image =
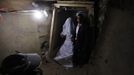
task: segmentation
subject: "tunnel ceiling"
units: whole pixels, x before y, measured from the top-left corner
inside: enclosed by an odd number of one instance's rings
[[[48,5],[57,1],[100,1],[98,0],[0,0],[0,11],[8,11],[23,10],[27,10],[35,8],[34,7],[32,4],[34,2],[39,4],[40,5]],[[121,7],[121,8],[134,9],[134,0],[109,0],[112,6]],[[107,1],[105,0],[99,0],[102,1]]]
[[[3,11],[10,11],[23,10],[27,10],[35,8],[34,7],[32,4],[33,2],[37,3],[41,5],[48,5],[57,1],[95,1],[93,0],[0,0],[0,12]]]
[[[43,4],[43,2],[45,6],[45,4],[49,4],[55,1],[53,0],[0,0],[0,12],[3,11],[13,11],[26,10],[34,9],[33,2],[40,3],[38,4]]]
[[[31,3],[32,5],[32,0],[4,0],[0,1],[0,11],[8,11],[21,10],[28,8],[28,9],[32,7]]]

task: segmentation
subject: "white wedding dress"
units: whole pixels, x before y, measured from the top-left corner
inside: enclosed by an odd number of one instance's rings
[[[54,59],[59,63],[65,67],[67,68],[72,67],[73,67],[72,60],[73,50],[72,52],[73,46],[73,42],[71,40],[72,35],[71,32],[71,27],[70,27],[72,23],[71,22],[71,18],[69,18],[71,17],[67,18],[63,26],[63,31],[62,29],[61,35],[65,35],[66,37],[65,41],[64,42],[60,48],[55,58]]]

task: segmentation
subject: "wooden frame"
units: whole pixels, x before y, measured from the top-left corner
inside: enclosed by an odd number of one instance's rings
[[[54,55],[53,48],[54,35],[55,29],[55,18],[57,10],[58,9],[60,9],[62,7],[68,7],[81,8],[81,7],[84,8],[89,11],[89,15],[91,12],[89,10],[95,11],[94,10],[93,4],[95,3],[91,2],[83,2],[77,1],[79,2],[73,1],[58,1],[58,3],[54,4],[53,15],[52,16],[52,20],[50,32],[50,36],[49,45],[48,58],[49,59],[53,58],[53,53]]]

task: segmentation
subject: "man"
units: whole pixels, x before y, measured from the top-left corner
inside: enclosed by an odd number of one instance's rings
[[[90,53],[89,46],[89,24],[86,14],[83,12],[78,12],[76,15],[76,19],[77,23],[76,21],[75,33],[73,37],[74,37],[74,42],[73,46],[74,44],[73,55],[73,66],[76,67],[80,67],[87,63],[88,63]]]

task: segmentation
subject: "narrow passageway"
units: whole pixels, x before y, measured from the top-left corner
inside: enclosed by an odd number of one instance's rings
[[[133,65],[133,53],[134,45],[132,40],[134,40],[133,37],[134,37],[133,32],[134,34],[134,27],[133,22],[134,16],[133,12],[125,10],[123,10],[115,8],[110,8],[110,10],[108,13],[108,15],[104,26],[105,26],[102,34],[99,38],[97,42],[97,44],[96,48],[93,53],[94,53],[90,63],[86,65],[81,68],[70,69],[66,70],[62,67],[54,63],[43,64],[43,66],[41,66],[44,71],[44,75],[129,75],[127,74],[132,75],[134,74],[133,71],[134,66]]]
[[[16,51],[24,53],[36,53],[44,57],[41,62],[41,65],[38,67],[42,69],[43,75],[134,75],[134,10],[134,0],[108,0],[111,2],[107,5],[108,10],[106,10],[105,7],[105,1],[109,1],[107,0],[100,0],[102,3],[98,3],[94,4],[97,6],[94,6],[92,2],[90,3],[89,1],[94,1],[99,2],[99,0],[70,0],[69,1],[63,0],[20,0],[22,1],[16,0],[0,0],[0,67],[2,61],[6,56],[10,55],[15,54],[15,50]],[[60,33],[62,30],[62,26],[66,19],[71,15],[76,15],[77,10],[78,11],[84,11],[89,14],[88,15],[92,16],[91,22],[92,22],[91,28],[95,28],[95,24],[98,24],[96,27],[96,32],[91,32],[95,38],[97,35],[97,39],[95,39],[91,42],[96,41],[95,47],[92,51],[91,56],[89,60],[89,63],[82,66],[83,67],[72,68],[68,69],[60,65],[53,61],[49,61],[45,55],[51,56],[50,57],[50,58],[54,57],[54,56],[59,49],[63,42],[61,38],[60,37]],[[97,20],[103,20],[102,21],[96,21],[96,23],[94,23],[94,17]],[[106,11],[106,17],[104,17],[105,13],[104,15],[105,9]],[[42,14],[44,17],[40,18]],[[98,18],[99,14],[101,17]],[[86,51],[83,51],[83,55],[84,53]],[[90,6],[86,6],[84,5],[89,5]],[[54,14],[54,13],[58,13],[59,14]],[[100,24],[98,23],[102,23],[102,25]],[[56,20],[53,19],[56,18]],[[34,73],[33,70],[32,73]],[[66,11],[69,10],[68,12]],[[103,21],[104,18],[104,23]],[[58,21],[60,22],[55,22]],[[98,34],[95,33],[97,32]],[[34,57],[33,60],[35,59]]]

